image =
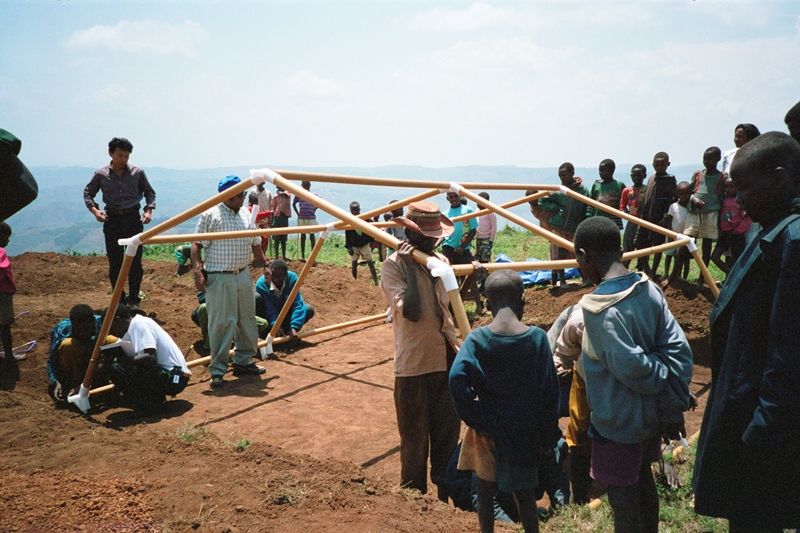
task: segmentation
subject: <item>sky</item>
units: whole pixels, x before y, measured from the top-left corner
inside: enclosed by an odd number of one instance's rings
[[[107,142],[114,136],[128,137],[135,146],[132,165],[184,169],[252,165],[308,167],[415,165],[435,168],[470,165],[557,166],[565,160],[590,168],[609,156],[619,164],[650,163],[656,151],[668,151],[674,164],[700,163],[706,147],[733,148],[734,125],[750,121],[763,131],[784,130],[783,115],[800,97],[800,4],[796,1],[479,1],[240,1],[1,0],[0,13],[0,126],[23,140],[22,160],[29,166],[50,165],[99,167],[108,163]]]

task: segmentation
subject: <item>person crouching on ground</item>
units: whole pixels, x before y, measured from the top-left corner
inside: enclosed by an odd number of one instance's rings
[[[297,274],[288,270],[287,262],[277,259],[271,262],[269,266],[264,268],[264,274],[256,281],[256,315],[267,320],[271,331],[280,314],[298,280]],[[278,332],[278,336],[289,336],[294,340],[302,327],[314,316],[315,312],[313,307],[305,303],[299,291],[294,298]]]
[[[490,325],[471,331],[457,355],[449,374],[450,390],[457,414],[471,429],[465,438],[459,462],[459,469],[477,471],[477,487],[478,515],[481,533],[491,533],[494,529],[494,497],[498,490],[513,493],[525,533],[537,532],[539,519],[535,489],[540,484],[537,466],[541,455],[552,454],[562,434],[558,424],[559,385],[547,335],[539,327],[523,325],[524,296],[522,280],[516,272],[501,270],[492,273],[485,281],[485,291],[494,319]]]
[[[427,466],[429,452],[431,465],[430,479],[439,488],[438,497],[446,502],[447,494],[443,486],[444,475],[450,454],[458,442],[461,424],[452,403],[448,386],[448,372],[460,344],[449,308],[449,297],[441,279],[432,277],[428,269],[415,261],[412,255],[415,249],[428,255],[434,255],[433,251],[442,238],[453,233],[453,223],[441,214],[438,205],[432,202],[418,202],[409,204],[406,216],[392,219],[406,228],[407,242],[400,243],[398,250],[383,262],[381,285],[390,306],[395,343],[394,370],[394,399],[400,440],[401,486],[427,493]],[[435,254],[440,261],[447,262],[444,256]]]
[[[617,225],[607,218],[593,217],[581,223],[576,232],[574,242],[577,262],[585,275],[599,286],[580,300],[584,318],[583,359],[587,398],[591,413],[589,435],[592,439],[591,472],[593,479],[608,484],[608,499],[614,513],[615,531],[636,532],[657,532],[659,517],[659,499],[650,463],[660,459],[660,442],[663,435],[675,440],[685,433],[683,412],[690,407],[689,383],[692,376],[692,353],[684,333],[670,312],[660,288],[640,273],[631,272],[622,265],[620,234]]]
[[[136,355],[132,357],[122,356],[113,363],[112,382],[119,386],[123,395],[129,399],[134,409],[147,414],[162,412],[166,409],[166,396],[174,396],[183,391],[187,384],[191,375],[182,352],[167,332],[152,319],[138,314],[132,316],[127,307],[119,303],[110,330],[111,334],[131,343]]]

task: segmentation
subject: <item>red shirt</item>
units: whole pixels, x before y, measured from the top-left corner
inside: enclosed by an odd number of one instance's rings
[[[13,273],[10,260],[7,255],[4,248],[0,248],[0,292],[11,294],[16,294],[16,287],[14,281]]]
[[[636,187],[632,185],[623,189],[620,201],[620,211],[627,212],[632,215],[639,217],[640,216],[638,210],[643,195],[646,188],[644,185],[640,187]]]

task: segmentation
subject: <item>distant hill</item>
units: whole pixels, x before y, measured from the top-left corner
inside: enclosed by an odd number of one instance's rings
[[[95,168],[39,166],[29,168],[39,184],[39,196],[36,201],[7,220],[14,232],[7,250],[10,255],[17,255],[27,251],[46,252],[64,252],[70,250],[82,253],[105,252],[102,228],[84,206],[82,193]],[[277,166],[271,168],[327,173],[451,182],[499,182],[537,184],[558,184],[557,168],[529,168],[509,166],[470,166],[435,169],[416,166],[395,165],[373,168],[342,167],[308,168]],[[157,204],[153,224],[158,224],[201,202],[216,193],[216,183],[228,173],[248,177],[250,169],[268,166],[262,165],[186,170],[149,167],[144,169],[157,193]],[[312,191],[345,210],[352,201],[360,201],[362,212],[388,204],[391,200],[404,198],[419,192],[411,188],[377,187],[368,191],[362,186],[326,183],[313,183]],[[519,191],[491,191],[492,201],[504,203],[520,196]],[[671,166],[669,170],[681,180],[689,178],[696,165]],[[173,234],[193,233],[196,224],[195,218],[171,230]],[[597,176],[597,168],[577,168],[575,172],[589,183]],[[630,165],[620,165],[615,176],[628,185]],[[531,217],[526,205],[511,210],[524,218]],[[323,224],[334,219],[318,210],[318,221]],[[445,208],[444,197],[434,199]],[[95,199],[102,205],[101,194]]]

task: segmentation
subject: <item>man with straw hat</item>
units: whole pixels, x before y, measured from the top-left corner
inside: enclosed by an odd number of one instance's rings
[[[408,242],[400,243],[398,250],[383,262],[381,285],[389,303],[395,340],[394,375],[394,397],[400,438],[401,470],[401,485],[407,488],[418,489],[423,494],[427,492],[427,461],[430,454],[431,468],[431,481],[439,487],[439,498],[446,502],[447,497],[441,485],[449,456],[457,444],[460,432],[460,423],[451,401],[448,385],[448,372],[460,344],[449,308],[449,299],[442,280],[432,277],[426,266],[416,263],[411,253],[416,249],[430,256],[441,240],[453,232],[453,222],[441,214],[438,205],[432,202],[418,202],[409,204],[407,216],[400,216],[393,219],[404,227]],[[446,261],[444,257],[437,254],[438,259]]]

